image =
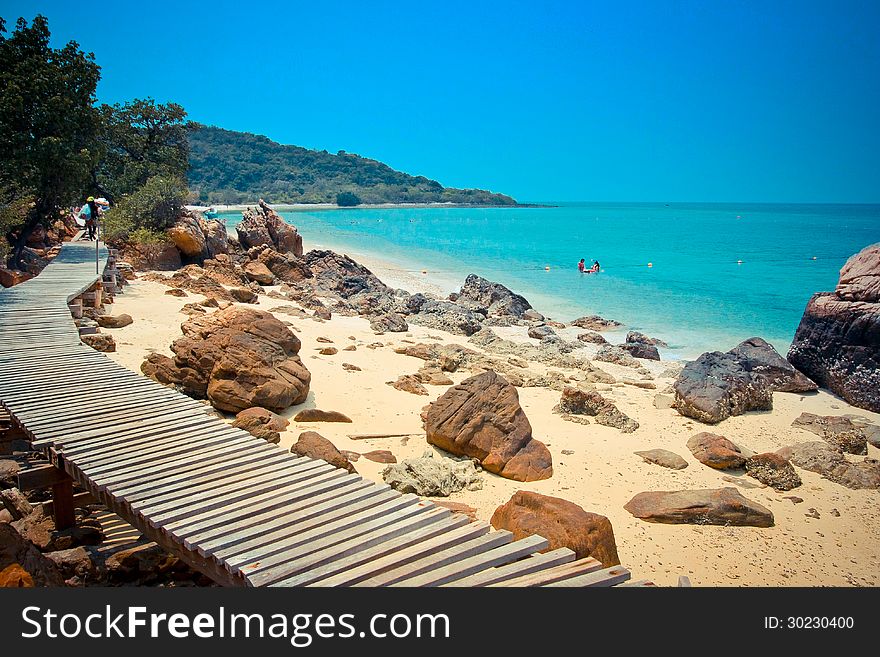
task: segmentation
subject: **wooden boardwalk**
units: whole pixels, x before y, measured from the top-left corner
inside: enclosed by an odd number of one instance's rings
[[[102,279],[95,271],[95,244],[65,243],[58,257],[37,277],[0,293],[0,406],[37,449],[87,491],[148,537],[222,585],[252,586],[611,586],[631,579],[625,567],[604,568],[593,558],[579,560],[566,548],[540,553],[549,543],[538,535],[515,541],[508,531],[494,531],[486,522],[474,522],[430,502],[336,468],[323,461],[296,456],[223,422],[209,407],[124,368],[81,342],[67,305]],[[108,253],[101,248],[99,268],[103,269]]]

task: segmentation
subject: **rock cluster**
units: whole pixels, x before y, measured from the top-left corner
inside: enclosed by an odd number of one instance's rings
[[[239,242],[244,249],[248,249],[252,247],[268,245],[280,253],[285,254],[290,253],[298,257],[303,255],[302,237],[298,233],[297,229],[287,223],[260,198],[257,208],[249,208],[244,211],[242,220],[236,227]]]
[[[604,397],[597,391],[571,387],[564,387],[559,403],[554,407],[553,412],[561,414],[567,419],[571,416],[594,416],[597,423],[618,429],[625,433],[634,432],[639,426],[638,422],[630,418],[620,411],[614,403]]]

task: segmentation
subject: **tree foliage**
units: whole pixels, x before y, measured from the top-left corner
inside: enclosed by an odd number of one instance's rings
[[[191,186],[205,203],[233,203],[248,202],[261,197],[270,202],[334,203],[338,194],[349,192],[359,198],[362,203],[415,203],[438,202],[487,205],[512,205],[516,203],[511,197],[482,190],[445,188],[436,181],[399,172],[380,162],[342,151],[337,154],[278,144],[265,137],[191,123],[189,127],[190,165],[188,178]]]
[[[83,53],[73,40],[60,49],[50,48],[48,20],[39,14],[30,24],[20,18],[12,35],[8,37],[4,19],[0,19],[0,193],[0,204],[6,217],[18,215],[24,204],[28,209],[21,223],[10,222],[5,226],[7,239],[19,253],[29,232],[39,223],[47,223],[57,217],[58,209],[76,201],[89,178],[99,155],[96,140],[100,119],[98,111],[94,106],[96,85],[100,77],[100,70],[91,53]]]
[[[336,197],[336,205],[343,207],[350,207],[360,205],[361,201],[357,195],[351,192],[339,192]]]
[[[157,105],[152,98],[134,100],[123,104],[102,105],[100,111],[102,119],[100,137],[102,156],[94,175],[95,186],[112,202],[137,190],[153,176],[174,177],[185,177],[188,164],[188,143],[185,122],[186,113],[182,106],[172,103]]]
[[[162,232],[173,225],[181,213],[189,194],[185,179],[175,176],[156,175],[148,179],[141,187],[124,197],[106,213],[102,222],[105,241],[112,243],[120,243],[126,241],[150,242],[161,238]]]

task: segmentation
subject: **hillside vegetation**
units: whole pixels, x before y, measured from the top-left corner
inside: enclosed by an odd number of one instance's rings
[[[338,203],[345,205],[384,203],[444,203],[486,205],[517,205],[512,197],[483,190],[444,188],[440,183],[421,176],[412,176],[395,170],[381,162],[341,151],[336,154],[277,143],[263,136],[189,123],[189,185],[203,203],[249,203],[260,197],[271,203]]]

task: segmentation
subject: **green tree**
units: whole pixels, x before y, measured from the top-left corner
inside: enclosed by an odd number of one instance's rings
[[[181,213],[189,194],[185,180],[177,176],[156,175],[148,179],[145,184],[132,193],[125,196],[105,214],[103,222],[104,239],[109,243],[120,244],[126,241],[141,242],[150,242],[161,241],[165,230],[174,224]]]
[[[185,177],[188,164],[189,149],[185,121],[186,113],[182,106],[172,103],[158,104],[151,98],[134,100],[123,104],[101,105],[102,127],[100,137],[102,148],[102,158],[93,173],[94,186],[112,202],[141,188],[151,177],[158,176],[169,178]]]
[[[351,192],[341,192],[336,195],[336,205],[343,207],[350,207],[360,205],[361,201],[357,195]]]
[[[61,49],[50,48],[48,20],[39,14],[30,25],[22,17],[17,21],[15,31],[7,37],[6,22],[0,17],[0,193],[0,211],[8,217],[19,215],[22,207],[28,207],[23,219],[5,226],[5,236],[14,249],[13,264],[18,264],[25,241],[32,230],[40,223],[48,224],[58,217],[59,209],[78,200],[97,161],[99,149],[96,141],[100,118],[94,105],[96,85],[100,77],[100,69],[91,53],[83,53],[74,40]]]

